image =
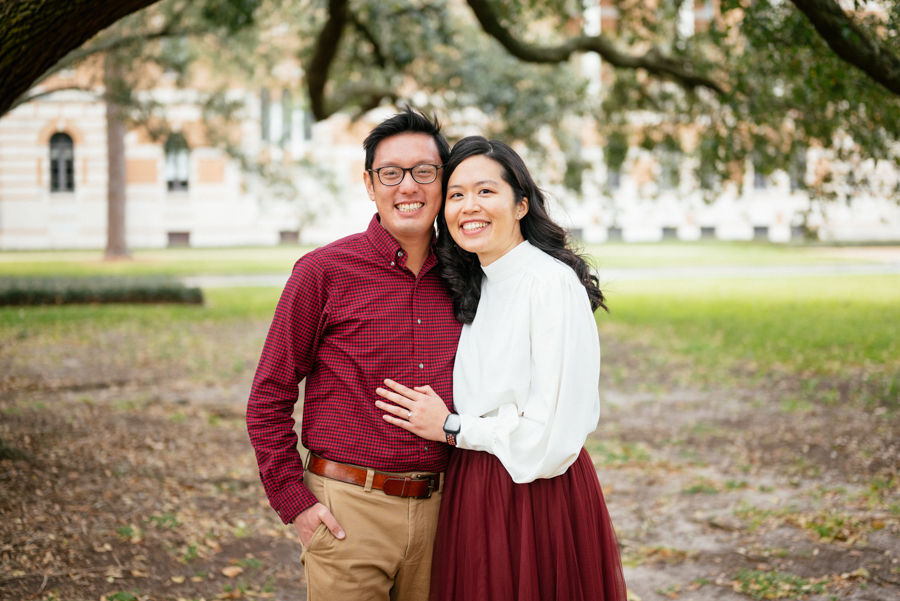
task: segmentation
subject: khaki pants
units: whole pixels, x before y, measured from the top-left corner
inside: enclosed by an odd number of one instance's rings
[[[436,490],[429,499],[403,498],[385,495],[382,491],[329,479],[306,471],[303,478],[307,487],[332,513],[345,532],[346,539],[337,540],[323,523],[319,525],[301,556],[306,575],[309,601],[409,601],[428,600],[433,545],[442,494]]]

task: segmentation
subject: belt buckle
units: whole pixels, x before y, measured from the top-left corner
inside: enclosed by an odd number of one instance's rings
[[[430,499],[435,488],[435,482],[436,476],[432,475],[418,474],[412,474],[412,479],[415,481],[427,480],[428,484],[427,491],[426,495],[421,497],[414,497],[417,498],[421,498]]]

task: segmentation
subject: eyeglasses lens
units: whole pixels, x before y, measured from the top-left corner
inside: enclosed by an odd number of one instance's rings
[[[436,179],[437,169],[434,165],[419,165],[408,170],[416,182],[422,184],[432,183]],[[398,167],[389,167],[378,170],[379,179],[383,185],[397,185],[402,181],[406,170]]]

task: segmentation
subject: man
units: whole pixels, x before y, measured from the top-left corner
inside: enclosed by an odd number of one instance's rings
[[[285,523],[294,524],[303,548],[309,600],[408,600],[427,599],[433,543],[448,446],[429,442],[384,421],[374,390],[387,378],[412,386],[431,385],[439,396],[452,404],[452,370],[461,325],[453,318],[452,303],[438,270],[433,248],[434,222],[442,203],[441,170],[450,150],[438,123],[408,108],[377,126],[366,139],[365,186],[378,211],[367,230],[308,253],[297,262],[278,304],[252,387],[247,414],[248,428],[269,502]],[[291,417],[298,398],[298,383],[306,377],[301,440],[311,454],[304,472]]]

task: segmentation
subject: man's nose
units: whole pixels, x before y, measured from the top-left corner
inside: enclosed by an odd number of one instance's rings
[[[419,185],[414,179],[411,171],[406,171],[408,172],[404,172],[404,177],[399,185],[400,191],[406,193],[410,193],[415,192]]]

